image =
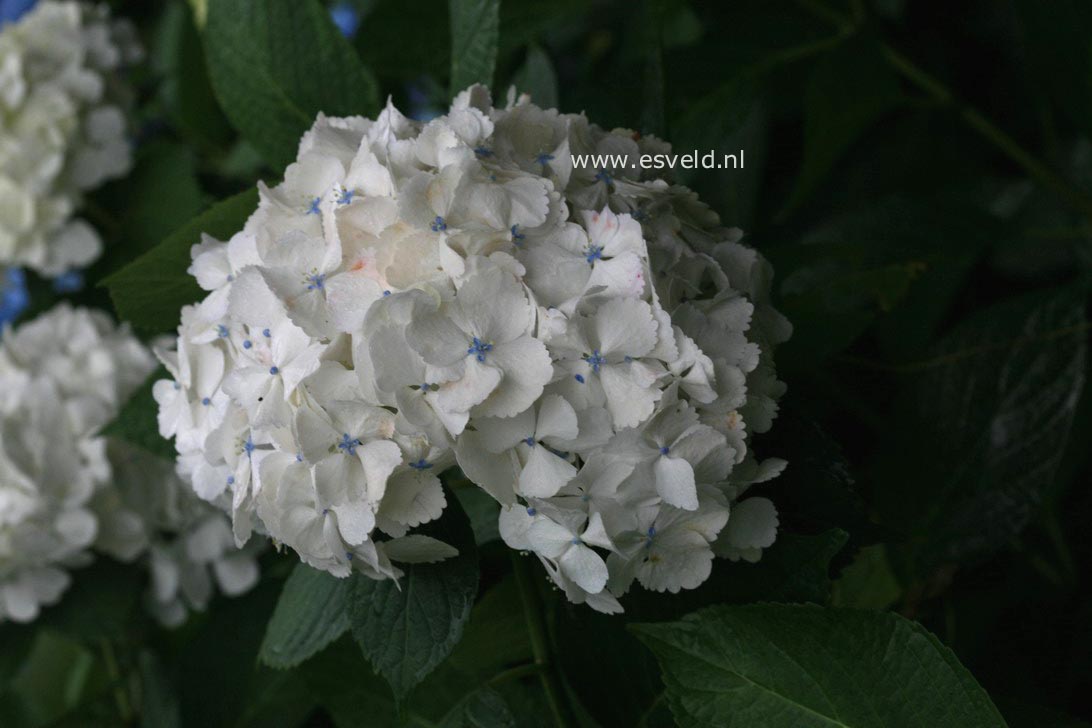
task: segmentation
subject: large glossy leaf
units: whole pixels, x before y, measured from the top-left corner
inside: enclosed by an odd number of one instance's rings
[[[658,714],[657,697],[663,689],[659,672],[651,655],[626,628],[627,622],[672,620],[698,608],[721,603],[744,603],[761,600],[826,602],[830,590],[829,563],[845,542],[846,533],[834,529],[815,536],[782,534],[757,564],[716,562],[712,577],[697,590],[658,594],[634,588],[625,598],[626,613],[622,616],[605,616],[580,607],[560,611],[556,629],[561,646],[559,658],[574,689],[589,712],[603,724],[635,725]]]
[[[840,726],[847,728],[882,728],[893,726],[932,728],[999,728],[1006,724],[985,692],[949,650],[921,626],[891,613],[768,604],[751,606],[715,607],[695,613],[680,622],[634,625],[632,629],[656,655],[663,669],[667,700],[678,725],[684,728],[754,726],[797,728]]]
[[[323,5],[316,0],[279,1],[275,0],[210,0],[204,38],[211,83],[230,122],[253,144],[274,169],[283,170],[295,157],[300,139],[321,111],[331,116],[373,115],[378,109],[377,85],[347,40],[337,30]]]
[[[451,20],[452,43],[451,94],[456,94],[475,83],[491,86],[496,62],[499,32],[499,0],[449,0]]]
[[[880,505],[887,520],[911,535],[910,556],[920,572],[942,563],[975,559],[1000,547],[1023,529],[1051,481],[1066,447],[1073,418],[1086,376],[1087,325],[1083,287],[1027,296],[991,307],[969,318],[935,346],[928,357],[905,367],[913,380],[897,419],[902,429],[891,434],[880,474],[886,486],[878,491]],[[909,452],[895,444],[913,433],[917,445]]]
[[[101,284],[109,289],[116,311],[122,319],[149,333],[164,333],[177,327],[181,308],[199,300],[204,294],[194,279],[186,272],[191,262],[190,248],[200,242],[202,232],[220,239],[226,239],[239,230],[257,205],[257,190],[251,189],[217,203],[166,238],[162,243],[103,280]]]
[[[478,589],[479,572],[477,551],[470,523],[455,497],[448,491],[444,516],[419,531],[455,547],[459,554],[440,563],[403,565],[405,573],[397,584],[390,580],[379,581],[355,576],[349,611],[352,634],[364,653],[379,673],[385,677],[399,700],[417,685],[449,655],[461,637]]]
[[[349,627],[347,610],[351,587],[350,580],[337,578],[300,562],[286,582],[268,627],[261,649],[260,657],[267,664],[276,668],[292,667],[308,659],[346,632]]]

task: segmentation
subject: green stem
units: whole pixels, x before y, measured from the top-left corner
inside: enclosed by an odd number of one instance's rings
[[[103,661],[111,682],[114,686],[114,698],[121,721],[127,725],[132,723],[134,715],[131,703],[128,694],[125,681],[121,673],[112,643],[107,639],[102,639],[100,645]]]
[[[550,658],[549,642],[538,589],[530,568],[527,563],[527,558],[513,552],[511,556],[531,643],[534,660],[542,685],[556,725],[560,728],[566,728],[573,723],[569,718],[568,707],[556,668]]]
[[[884,42],[881,47],[884,58],[898,73],[938,102],[954,108],[965,124],[1000,151],[1042,185],[1051,190],[1076,211],[1092,222],[1092,198],[1060,176],[975,108],[958,100],[953,92],[939,80],[915,64],[907,57]],[[798,0],[798,4],[812,14],[822,18],[842,30],[852,26],[852,22],[838,12],[815,0]]]
[[[544,670],[544,666],[535,662],[518,666],[501,672],[495,675],[485,683],[489,686],[493,686],[532,675],[538,675]]]

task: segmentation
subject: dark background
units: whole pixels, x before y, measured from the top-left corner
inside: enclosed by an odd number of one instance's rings
[[[1092,3],[1067,0],[900,1],[590,2],[502,2],[495,100],[515,81],[542,105],[578,112],[604,127],[623,126],[662,136],[681,150],[746,151],[746,169],[676,174],[774,263],[777,306],[795,323],[796,335],[777,354],[778,371],[789,387],[773,430],[754,441],[760,455],[786,457],[790,468],[767,492],[781,508],[787,548],[818,543],[836,527],[850,539],[831,561],[833,604],[894,610],[920,621],[956,652],[1015,726],[1074,725],[1092,717],[1092,596],[1088,587],[1092,407],[1085,393],[1088,283],[1092,256]],[[277,175],[231,128],[208,84],[200,40],[185,3],[113,2],[136,21],[153,52],[137,74],[141,145],[135,179],[106,188],[93,199],[116,246],[89,281],[187,221],[207,203]],[[422,119],[446,106],[451,52],[447,2],[363,2],[353,44],[377,80],[381,95]],[[659,681],[633,638],[583,609],[555,604],[554,625],[559,642],[584,634],[598,639],[583,668],[579,646],[568,652],[575,690],[599,720],[621,725],[645,715]],[[286,568],[271,562],[266,583],[246,600],[215,604],[216,619],[179,635],[146,638],[167,653],[168,673],[207,664],[181,649],[191,638],[244,675],[254,659],[242,623],[263,625]],[[482,548],[486,584],[505,584],[508,562],[502,544]],[[634,601],[633,619],[702,605],[697,595],[668,608],[658,600]],[[738,601],[736,566],[718,562],[713,579]],[[221,716],[239,712],[229,686],[214,685],[209,705],[226,699]],[[300,709],[301,722],[326,724],[326,712]],[[82,297],[108,305],[103,291],[89,287]],[[182,679],[182,700],[202,692]]]

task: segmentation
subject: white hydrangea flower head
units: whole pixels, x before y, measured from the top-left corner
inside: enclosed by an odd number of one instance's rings
[[[259,575],[257,559],[258,541],[242,551],[235,546],[230,523],[221,510],[201,500],[176,474],[168,461],[120,441],[112,440],[107,447],[113,469],[113,487],[99,490],[91,504],[102,526],[94,548],[120,561],[141,563],[150,573],[150,584],[145,600],[151,614],[166,626],[181,625],[192,610],[203,611],[217,590],[228,596],[235,596],[246,592],[257,583]]]
[[[781,472],[785,461],[755,458],[750,436],[770,428],[783,387],[774,374],[772,351],[791,334],[791,326],[769,303],[771,268],[688,189],[632,169],[574,169],[569,153],[640,153],[669,149],[665,143],[627,130],[603,131],[581,116],[540,109],[521,96],[496,109],[483,87],[460,93],[447,114],[424,124],[409,120],[390,104],[376,119],[319,117],[301,141],[297,158],[276,187],[259,186],[260,206],[226,243],[207,238],[194,247],[191,273],[208,294],[183,310],[176,344],[157,353],[174,378],[156,383],[162,435],[175,438],[178,471],[201,497],[231,509],[240,545],[257,531],[296,551],[304,562],[338,576],[400,577],[401,564],[442,559],[455,551],[412,530],[441,516],[447,502],[437,474],[454,464],[501,504],[500,533],[510,547],[535,553],[570,600],[612,613],[634,580],[651,590],[676,592],[698,586],[709,576],[714,556],[755,561],[776,538],[777,512],[772,503],[747,491]]]
[[[32,621],[44,606],[57,602],[71,581],[70,570],[90,563],[96,551],[123,561],[143,561],[154,577],[148,606],[165,622],[177,624],[189,608],[202,608],[211,595],[214,582],[225,594],[241,593],[257,580],[257,568],[252,552],[239,552],[234,545],[229,519],[218,508],[202,501],[177,479],[169,462],[99,434],[116,417],[123,403],[155,369],[155,356],[123,327],[116,326],[105,314],[62,304],[17,328],[6,326],[0,336],[0,621]]]
[[[89,562],[89,550],[99,533],[99,524],[90,504],[95,493],[109,484],[111,469],[103,438],[96,433],[115,416],[123,399],[154,369],[154,359],[126,330],[116,328],[106,316],[63,304],[17,329],[6,326],[0,339],[0,620],[30,621],[36,617],[41,606],[57,601],[71,580],[66,570]]]
[[[118,69],[139,59],[140,53],[131,25],[110,19],[105,5],[97,6],[70,1],[42,0],[27,15],[0,29],[0,264],[26,266],[50,277],[89,264],[101,254],[102,241],[91,226],[75,216],[84,193],[126,173],[131,165],[131,149],[126,135],[125,90],[118,77]]]

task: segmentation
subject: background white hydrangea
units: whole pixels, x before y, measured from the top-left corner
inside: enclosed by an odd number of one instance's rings
[[[501,503],[500,532],[510,547],[534,552],[571,600],[613,613],[634,580],[658,592],[694,588],[709,576],[714,555],[754,561],[776,539],[777,513],[772,503],[748,490],[782,471],[783,460],[757,460],[749,436],[770,428],[783,387],[774,374],[772,352],[792,328],[768,303],[771,268],[689,190],[631,169],[573,169],[569,153],[639,154],[668,150],[666,143],[625,130],[605,132],[583,117],[538,108],[521,97],[495,109],[486,90],[476,86],[459,95],[446,115],[426,123],[411,122],[390,105],[375,119],[318,117],[278,187],[259,186],[261,202],[242,230],[225,243],[207,238],[194,248],[191,272],[209,295],[184,309],[176,346],[159,354],[174,378],[156,383],[161,433],[176,440],[179,470],[201,497],[231,508],[240,545],[257,529],[296,551],[304,562],[341,577],[357,571],[374,578],[399,577],[399,564],[442,559],[455,550],[411,530],[440,516],[447,502],[437,474],[455,464]]]
[[[122,103],[126,93],[115,75],[118,69],[141,58],[132,28],[125,22],[110,20],[106,6],[43,0],[22,18],[0,29],[0,264],[24,265],[50,277],[88,264],[100,255],[102,244],[98,233],[86,222],[73,216],[79,208],[83,193],[127,172],[132,162]]]
[[[0,339],[0,620],[31,621],[43,606],[57,602],[71,581],[69,570],[90,563],[96,550],[126,562],[144,558],[153,577],[148,601],[155,615],[167,623],[178,623],[188,607],[202,608],[210,596],[213,574],[223,591],[236,594],[256,582],[257,568],[252,555],[236,551],[225,515],[197,499],[176,480],[169,463],[98,434],[114,419],[123,403],[156,367],[153,355],[124,327],[117,327],[105,314],[62,304],[16,329],[6,326]]]

